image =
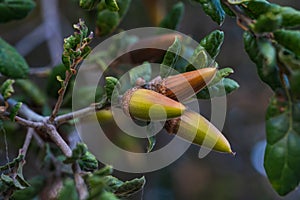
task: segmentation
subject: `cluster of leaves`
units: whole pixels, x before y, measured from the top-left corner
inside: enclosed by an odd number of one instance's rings
[[[82,171],[86,172],[85,182],[89,187],[89,199],[117,199],[129,196],[144,187],[145,180],[144,177],[124,182],[112,176],[112,167],[108,167],[98,170],[98,162],[94,155],[88,151],[86,145],[81,143],[76,146],[73,151],[71,157],[62,156],[60,152],[55,154],[55,159],[53,162],[53,155],[52,151],[56,152],[58,147],[51,147],[46,143],[46,152],[44,161],[44,165],[50,167],[44,170],[53,170],[52,165],[64,166],[59,170],[62,174],[61,179],[63,182],[63,187],[58,190],[58,199],[79,199],[76,189],[75,184],[73,179],[69,178],[71,171],[69,167],[72,164],[78,163]],[[0,89],[1,95],[1,102],[5,102],[1,107],[0,120],[10,118],[13,122],[17,114],[23,103],[11,99],[14,92],[13,84],[16,84],[18,88],[26,94],[26,98],[29,102],[39,106],[48,107],[47,98],[40,88],[27,78],[29,73],[29,68],[24,58],[10,45],[0,38],[0,56],[1,60],[0,69],[0,73],[7,78],[1,85]],[[64,40],[64,51],[62,57],[62,64],[52,70],[49,75],[48,82],[49,90],[56,93],[52,97],[57,97],[59,89],[65,87],[65,78],[73,73],[65,73],[67,72],[75,72],[77,66],[90,52],[89,44],[92,38],[92,34],[89,34],[88,28],[81,19],[79,23],[74,25],[75,33]],[[0,183],[0,189],[1,197],[9,197],[13,194],[13,199],[22,199],[35,198],[40,195],[42,190],[50,183],[47,182],[53,178],[51,172],[48,177],[40,176],[34,177],[27,182],[23,177],[22,169],[26,159],[22,153],[18,157],[0,167],[1,174]],[[110,100],[105,97],[110,96],[109,91],[114,86],[114,79],[109,80],[101,96],[103,97],[101,103],[105,104],[105,102]],[[4,4],[8,7],[12,4]],[[108,5],[113,6],[107,1]],[[0,121],[2,130],[2,121]],[[112,84],[108,84],[111,80]],[[66,128],[70,128],[69,124]]]
[[[265,153],[265,160],[264,164],[269,180],[276,191],[281,195],[285,195],[297,187],[300,180],[300,175],[298,171],[300,165],[299,154],[300,150],[299,121],[299,89],[298,89],[300,66],[299,57],[300,31],[292,29],[288,30],[287,29],[300,26],[300,12],[290,7],[285,7],[270,3],[264,0],[233,0],[223,1],[224,5],[219,0],[213,1],[199,0],[203,7],[205,12],[215,21],[220,24],[223,22],[226,11],[230,8],[228,14],[235,15],[243,23],[248,27],[241,27],[247,29],[244,34],[244,39],[245,49],[251,59],[257,66],[257,70],[260,77],[263,81],[271,87],[275,94],[270,103],[266,116],[267,147]]]
[[[111,175],[113,171],[112,166],[106,166],[98,170],[98,162],[94,155],[89,152],[86,145],[80,142],[73,151],[72,156],[65,159],[64,163],[68,164],[78,162],[81,168],[85,171],[91,172],[85,175],[85,180],[89,188],[89,199],[110,200],[116,200],[120,198],[127,197],[142,189],[145,183],[145,177],[140,178],[132,179],[134,180],[124,182],[115,177]],[[59,197],[60,200],[70,199],[70,194],[76,195],[76,191],[74,181],[70,179],[66,179],[64,185],[64,186],[60,192]]]
[[[96,30],[96,34],[99,36],[104,36],[109,34],[113,32],[119,24],[124,16],[127,12],[131,2],[131,0],[80,0],[80,6],[84,9],[91,10],[96,9],[97,13],[96,25],[97,29]]]
[[[89,199],[114,200],[121,198],[125,198],[130,196],[138,191],[142,188],[143,188],[145,183],[145,179],[144,177],[132,179],[132,180],[124,182],[120,180],[115,177],[111,176],[112,170],[112,166],[107,166],[97,171],[96,171],[92,174],[90,174],[86,176],[86,180],[90,188],[90,194]]]
[[[69,70],[75,66],[73,65],[77,65],[79,61],[87,57],[88,54],[90,53],[91,49],[88,45],[93,37],[93,33],[89,33],[88,27],[85,24],[83,20],[79,20],[79,23],[73,26],[75,30],[74,35],[69,36],[69,37],[64,39],[64,51],[62,57],[62,61],[66,68]]]
[[[98,170],[98,161],[88,150],[85,144],[79,143],[74,149],[71,157],[62,157],[60,158],[65,164],[69,164],[77,162],[80,164],[81,168],[87,172],[84,176],[84,179],[89,189],[89,195],[88,199],[111,200],[116,200],[120,198],[129,197],[143,188],[145,183],[145,178],[143,177],[124,182],[113,176],[112,177],[113,170],[112,166],[106,166]],[[46,186],[45,176],[37,176],[32,178],[28,182],[24,180],[20,167],[24,161],[24,156],[21,155],[0,168],[1,171],[6,170],[10,168],[15,169],[13,168],[19,169],[14,179],[9,176],[2,174],[0,184],[0,190],[4,195],[6,192],[15,191],[13,194],[13,199],[19,200],[26,198],[26,199],[31,198],[33,199],[40,195],[40,190]],[[67,176],[62,179],[63,184],[59,190],[57,199],[61,200],[72,199],[78,199],[77,193],[74,180]],[[51,150],[47,149],[48,153]]]
[[[18,110],[22,107],[22,102],[15,102],[13,106],[9,107],[7,102],[9,98],[13,95],[14,91],[13,84],[17,82],[17,79],[27,78],[29,71],[29,67],[27,63],[23,57],[16,51],[16,49],[0,37],[0,73],[7,78],[1,85],[0,90],[0,96],[1,102],[5,102],[4,105],[0,105],[1,109],[0,116],[1,116],[0,123],[1,133],[4,131],[2,118],[7,118],[14,122],[15,117],[18,113]],[[25,162],[24,154],[19,154],[19,156],[15,158],[11,161],[0,167],[0,191],[1,195],[6,196],[10,196],[14,191],[18,190],[22,190],[28,187],[29,183],[24,179],[22,170]],[[0,23],[5,23],[14,20],[20,19],[26,17],[35,6],[35,2],[31,0],[24,0],[20,1],[16,0],[5,0],[0,2]]]
[[[28,182],[24,179],[22,171],[23,165],[25,161],[24,159],[24,155],[20,154],[20,155],[11,161],[2,166],[0,166],[0,172],[5,172],[7,173],[2,173],[0,179],[0,193],[2,193],[4,197],[5,196],[12,194],[14,191],[18,190],[22,190],[30,186]]]
[[[285,195],[296,188],[300,181],[300,175],[298,171],[300,164],[300,138],[299,119],[300,115],[299,110],[299,98],[300,92],[298,88],[299,84],[300,60],[299,46],[300,42],[300,31],[296,30],[286,30],[289,28],[300,26],[300,12],[290,7],[284,7],[264,1],[246,1],[238,5],[243,8],[248,16],[254,21],[250,26],[248,31],[244,33],[244,38],[245,48],[252,61],[256,63],[259,77],[267,84],[271,87],[275,94],[270,103],[266,116],[267,147],[265,153],[265,160],[264,164],[269,180],[276,191],[281,195]]]

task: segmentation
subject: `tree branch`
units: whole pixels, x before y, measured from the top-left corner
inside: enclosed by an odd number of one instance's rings
[[[26,156],[27,152],[33,136],[34,130],[32,128],[28,128],[28,129],[24,143],[21,149],[20,150],[20,154],[24,155],[24,157]]]
[[[66,76],[64,82],[63,80],[63,85],[61,89],[59,91],[59,96],[54,108],[51,115],[50,114],[49,120],[52,124],[54,120],[57,115],[58,112],[63,102],[64,95],[66,91],[68,84],[72,76],[72,72],[68,70],[66,72]]]
[[[96,111],[98,111],[102,109],[106,106],[106,103],[96,103],[98,104],[93,104],[90,106],[73,112],[58,116],[55,119],[55,124],[58,126],[69,121],[73,119],[86,117],[87,116]]]
[[[72,167],[73,172],[74,176],[75,184],[78,195],[79,195],[79,199],[82,200],[86,199],[88,196],[88,190],[86,185],[81,175],[81,170],[79,165],[77,162],[73,164]]]
[[[36,129],[40,129],[45,125],[41,122],[36,122],[28,120],[18,116],[16,116],[15,119],[16,122],[23,126],[32,128]]]
[[[18,112],[20,116],[21,116],[29,120],[35,121],[38,122],[38,121],[41,122],[45,119],[45,117],[38,114],[29,108],[27,105],[23,104],[22,105]],[[1,104],[5,104],[6,101],[8,103],[9,107],[13,108],[18,102],[15,100],[10,98],[5,101],[2,95],[0,93],[0,102]]]
[[[72,156],[72,151],[71,149],[63,139],[57,131],[55,126],[51,124],[45,124],[46,127],[45,127],[48,134],[51,139],[61,150],[65,156],[70,157]]]

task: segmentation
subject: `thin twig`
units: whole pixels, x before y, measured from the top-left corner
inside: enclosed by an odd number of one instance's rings
[[[79,196],[79,199],[82,200],[86,199],[88,196],[88,190],[86,185],[81,175],[81,170],[79,165],[76,161],[72,166],[72,168],[74,176],[75,184],[77,192]]]
[[[26,156],[27,152],[33,136],[34,130],[35,129],[29,128],[28,129],[24,143],[21,149],[20,150],[20,154],[24,155],[24,157]]]
[[[66,91],[68,84],[72,76],[72,73],[71,72],[67,70],[66,72],[66,76],[64,82],[63,80],[63,84],[62,88],[59,91],[59,96],[54,108],[51,115],[50,114],[49,121],[52,123],[57,115],[58,112],[63,102],[64,95]]]
[[[97,104],[94,104],[90,106],[73,112],[58,116],[55,119],[55,124],[58,126],[69,121],[73,119],[86,117],[87,116],[94,112],[98,111],[104,108],[105,107],[105,103],[101,104],[101,103]]]
[[[61,150],[65,156],[70,157],[72,156],[72,150],[70,148],[60,135],[57,131],[55,126],[54,126],[50,124],[44,124],[46,125],[46,129],[48,134],[51,139]]]
[[[36,122],[39,121],[41,122],[42,121],[46,118],[45,117],[38,114],[29,108],[26,104],[22,104],[22,105],[18,112],[20,116],[21,116],[29,120],[36,121]],[[9,107],[13,108],[18,102],[15,100],[10,98],[5,101],[2,95],[0,93],[0,104],[5,104],[7,102],[9,106]]]
[[[17,116],[15,117],[15,121],[20,124],[26,127],[29,127],[26,137],[25,141],[21,150],[20,149],[20,154],[25,156],[27,152],[29,145],[34,134],[34,129],[36,129],[47,132],[52,141],[55,143],[65,156],[70,157],[72,156],[72,150],[60,135],[55,127],[50,120],[45,120],[48,118],[39,115],[30,109],[24,104],[20,109],[20,113],[28,119]],[[86,199],[88,196],[88,192],[87,187],[81,175],[81,170],[79,165],[77,162],[72,165],[72,168],[76,187],[80,200]],[[70,74],[69,78],[65,80],[65,86],[61,93],[60,92],[60,97],[51,116],[54,119],[61,105],[66,87],[72,74]],[[89,107],[85,110],[81,111],[75,115],[76,116],[81,113],[85,114],[88,110],[90,112],[96,108],[95,103],[93,106]],[[67,115],[60,118],[63,122],[67,118],[74,117],[74,116],[74,112],[72,115]],[[44,141],[40,140],[39,136],[35,135],[35,137],[40,145],[44,146]],[[11,98],[7,105],[14,106],[17,102]],[[0,94],[0,102],[4,103],[6,102]],[[0,116],[3,117],[8,118],[6,114]],[[8,197],[13,193],[10,191]],[[37,121],[31,121],[35,119]],[[16,174],[16,171],[13,173]]]
[[[36,122],[22,118],[23,117],[16,116],[15,119],[16,122],[23,126],[32,128],[36,129],[40,129],[45,125],[41,122]]]

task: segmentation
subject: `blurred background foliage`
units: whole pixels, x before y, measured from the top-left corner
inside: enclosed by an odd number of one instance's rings
[[[214,200],[253,199],[279,199],[292,200],[300,198],[300,191],[296,190],[284,197],[279,197],[272,188],[265,175],[263,167],[263,159],[265,143],[265,112],[272,93],[269,87],[260,80],[256,72],[256,67],[250,60],[244,50],[242,35],[242,31],[236,24],[235,19],[227,17],[221,28],[205,14],[198,3],[184,0],[185,10],[183,18],[177,30],[188,35],[197,41],[215,29],[219,29],[225,31],[225,39],[220,54],[216,59],[221,67],[232,67],[235,72],[232,76],[240,85],[240,89],[228,96],[228,108],[226,121],[223,132],[231,143],[233,150],[237,152],[235,157],[228,155],[212,152],[203,159],[197,158],[199,147],[193,146],[176,162],[161,170],[145,174],[147,182],[144,190],[135,195],[132,199],[158,200],[163,199],[187,199],[191,200],[206,199]],[[0,25],[0,36],[15,47],[25,57],[31,68],[58,65],[61,61],[63,38],[73,33],[72,24],[78,21],[78,18],[84,18],[87,25],[91,30],[95,29],[95,13],[85,11],[79,7],[78,0],[38,0],[36,7],[30,15],[23,20],[15,21]],[[173,0],[133,0],[129,11],[116,31],[126,30],[139,27],[155,26],[161,18],[177,1]],[[14,126],[7,125],[6,132],[16,134],[6,134],[9,149],[6,149],[4,134],[0,134],[0,165],[6,163],[6,153],[11,159],[15,156],[24,139],[24,129]],[[31,145],[24,170],[24,174],[29,178],[41,173],[40,164],[35,161],[41,157],[42,152],[37,153],[38,147]],[[300,10],[300,2],[291,0],[275,0],[270,2],[293,7]],[[137,177],[137,174],[131,174],[115,171],[116,176],[126,180]],[[209,116],[209,102],[203,100],[201,104],[201,112]],[[155,3],[159,7],[157,16],[150,12],[148,8]],[[45,79],[33,78],[34,81],[40,85],[42,89],[46,88]],[[92,43],[93,47],[106,38],[106,37],[96,37]],[[109,121],[103,125],[108,129],[115,127],[113,123]],[[156,140],[167,142],[170,138],[166,135]],[[128,144],[133,151],[135,146]],[[122,136],[122,141],[126,140],[126,136]],[[49,27],[44,30],[42,26]]]

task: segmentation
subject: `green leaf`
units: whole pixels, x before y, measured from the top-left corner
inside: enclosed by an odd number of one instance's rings
[[[291,94],[294,99],[300,100],[300,86],[299,88],[300,82],[300,69],[293,71],[293,73],[291,74],[289,79],[290,85]]]
[[[277,11],[282,17],[282,27],[286,28],[288,27],[292,27],[299,26],[300,24],[300,11],[293,9],[295,8],[287,7],[281,7],[277,9],[280,11],[275,10],[274,12],[276,13]]]
[[[252,0],[229,0],[227,1],[231,4],[241,4],[241,3],[250,1]]]
[[[147,62],[143,63],[143,64],[133,68],[129,71],[129,77],[131,86],[135,86],[137,82],[138,79],[141,78],[146,81],[150,81],[152,72],[151,65],[151,64]]]
[[[22,190],[26,188],[27,187],[29,186],[25,185],[25,186],[20,183],[16,178],[13,178],[7,175],[3,174],[1,174],[0,181],[1,181],[12,189],[17,190]]]
[[[233,17],[235,17],[236,16],[234,12],[225,4],[221,1],[221,5],[223,9],[226,14],[227,15]]]
[[[200,3],[205,13],[211,17],[213,21],[217,22],[220,26],[222,24],[225,18],[225,13],[220,2],[220,0],[193,0]]]
[[[258,73],[261,79],[266,83],[275,91],[276,89],[281,87],[281,82],[279,76],[279,72],[277,67],[276,58],[276,51],[275,49],[268,39],[262,38],[256,38],[249,32],[245,32],[243,36],[244,38],[244,43],[245,49],[249,56],[251,60],[255,63],[257,67]]]
[[[2,166],[0,166],[0,171],[9,170],[7,169],[13,168],[19,165],[20,165],[20,163],[24,161],[24,155],[20,154],[19,156],[13,159],[13,161],[9,162]]]
[[[152,123],[149,123],[147,127],[147,138],[148,140],[147,153],[151,152],[154,147],[156,143],[156,139],[155,135],[153,136],[148,135],[149,133],[150,135],[153,131],[155,127],[154,127]]]
[[[251,0],[253,1],[244,2],[242,6],[247,15],[255,19],[256,19],[261,15],[269,12],[273,9],[277,9],[278,5],[269,3],[268,1],[262,0]]]
[[[16,79],[16,84],[22,91],[23,89],[24,94],[26,94],[26,99],[27,97],[29,101],[33,101],[36,104],[40,106],[41,106],[45,105],[47,100],[46,97],[46,96],[37,85],[30,80],[24,79],[18,79],[17,81]]]
[[[154,136],[149,136],[151,137],[147,137],[148,141],[147,152],[148,153],[152,151],[156,143],[156,137]]]
[[[106,165],[106,166],[94,172],[93,174],[99,176],[104,176],[111,175],[113,171],[113,167],[110,165]]]
[[[79,3],[80,7],[84,9],[90,10],[95,8],[96,6],[100,1],[101,0],[80,0]]]
[[[15,119],[15,118],[18,113],[18,112],[22,105],[22,102],[18,102],[18,104],[17,102],[11,110],[10,113],[10,117],[11,121],[13,121],[14,123]]]
[[[285,195],[293,190],[298,186],[300,179],[300,171],[299,173],[300,165],[300,122],[299,118],[300,114],[300,103],[284,102],[274,97],[269,106],[267,113],[266,129],[267,135],[267,144],[265,153],[264,164],[265,169],[269,179],[274,189],[281,195]]]
[[[43,187],[45,183],[45,177],[41,176],[37,176],[29,180],[29,182],[30,186],[22,190],[15,191],[12,197],[15,200],[33,199],[39,194]]]
[[[211,86],[218,83],[219,82],[224,78],[228,76],[233,73],[234,73],[233,69],[231,68],[223,68],[219,70],[218,70],[214,78],[209,84],[209,86]]]
[[[282,16],[279,14],[274,14],[270,12],[263,15],[261,15],[253,25],[252,28],[253,31],[259,33],[267,32],[271,32],[276,30],[280,28],[282,23]]]
[[[174,68],[175,64],[176,63],[178,59],[178,55],[182,54],[181,53],[182,46],[180,40],[176,37],[173,43],[168,49],[165,55],[164,56],[163,60],[160,66],[160,76],[163,78],[168,77],[166,76],[170,75],[170,71]]]
[[[131,3],[131,0],[117,0],[117,4],[119,8],[118,12],[120,17],[120,19],[122,19],[128,11],[129,8]]]
[[[280,27],[284,28],[291,27],[299,26],[300,24],[300,11],[293,9],[295,8],[288,7],[278,6],[280,5],[269,3],[268,1],[262,0],[251,0],[253,1],[244,2],[243,4],[243,8],[248,15],[249,16],[255,19],[259,19],[263,15],[272,15],[277,16],[277,17],[282,19],[280,25]],[[267,17],[262,17],[265,18]]]
[[[118,199],[115,195],[114,193],[104,191],[101,195],[99,199],[100,200],[118,200]]]
[[[1,37],[0,40],[0,61],[1,59],[0,66],[0,72],[1,74],[11,78],[26,78],[29,72],[29,68],[28,65],[25,60],[16,50],[16,49],[9,44],[5,42]]]
[[[115,195],[121,198],[128,197],[140,190],[144,187],[146,181],[144,176],[140,178],[136,178],[132,180],[124,182],[114,193],[117,194]]]
[[[299,46],[300,42],[300,31],[296,30],[278,30],[274,32],[274,38],[278,43],[294,53],[298,56],[300,56],[300,50]]]
[[[297,70],[300,69],[300,58],[297,56],[292,52],[282,47],[278,47],[278,57],[281,63],[282,63],[289,68],[293,70]]]
[[[112,95],[115,88],[118,83],[118,79],[114,77],[105,77],[106,84],[105,87],[106,95],[109,101],[110,101]]]
[[[93,33],[91,31],[90,34],[87,26],[86,26],[84,21],[80,18],[78,23],[73,25],[74,30],[74,34],[64,39],[63,52],[62,57],[62,61],[68,71],[71,68],[75,68],[75,65],[77,65],[79,61],[83,59],[88,55],[91,50],[89,46],[88,45],[93,37]]]
[[[165,28],[175,30],[177,29],[179,24],[182,19],[184,12],[184,4],[182,2],[178,2],[173,6],[171,10],[164,18],[160,23],[159,26]]]
[[[79,199],[76,189],[75,184],[73,179],[67,178],[64,182],[63,187],[59,193],[58,198],[58,200],[77,200]]]
[[[114,31],[118,25],[120,21],[120,18],[118,13],[113,11],[107,10],[102,10],[104,11],[99,12],[97,16],[96,22],[97,30],[97,35],[102,36],[108,35]]]
[[[109,175],[104,177],[103,176],[104,183],[105,181],[106,189],[112,192],[116,191],[124,182],[113,176]]]
[[[114,11],[118,11],[119,9],[118,5],[116,1],[117,0],[105,0],[105,2],[109,10]]]
[[[52,69],[47,79],[46,90],[48,96],[56,98],[58,97],[58,91],[61,87],[61,83],[59,81],[58,82],[56,77],[59,76],[62,78],[60,79],[65,79],[65,75],[66,69],[64,65],[62,64],[60,64]]]
[[[209,67],[212,63],[212,61],[209,54],[207,52],[205,48],[200,44],[199,44],[192,54],[191,58],[189,58],[189,63],[186,67],[186,72],[196,70],[194,69],[199,69]]]
[[[212,63],[216,68],[218,64],[213,62],[216,57],[219,53],[222,43],[223,45],[224,37],[224,33],[223,31],[215,30],[206,36],[201,40],[199,45],[197,46],[189,60],[190,64],[186,67],[186,71],[191,71],[197,69],[208,67],[213,67]]]
[[[213,61],[219,53],[222,43],[223,45],[224,37],[224,32],[219,30],[216,30],[210,33],[210,34],[206,36],[200,41],[200,45],[205,49],[210,56]]]
[[[96,175],[89,175],[87,179],[86,177],[86,182],[88,185],[89,191],[89,195],[88,200],[95,200],[99,199],[100,200],[99,197],[103,192],[105,184],[103,178]]]
[[[80,159],[86,154],[88,149],[87,148],[86,144],[82,143],[78,143],[74,149],[72,151],[72,155],[73,156],[66,158],[64,162],[68,164],[68,163],[72,163]]]
[[[96,158],[93,154],[88,151],[81,157],[81,158],[78,162],[82,170],[87,171],[92,171],[98,169],[98,162]]]
[[[11,79],[7,79],[1,86],[0,88],[0,92],[4,98],[5,100],[9,98],[12,94],[13,92],[14,94],[14,89],[12,85],[13,85],[15,81]]]
[[[16,20],[21,19],[27,16],[36,5],[34,1],[32,0],[1,0],[0,3],[0,23],[12,21],[10,20]]]
[[[105,36],[113,32],[119,24],[122,19],[127,12],[129,8],[131,1],[132,0],[107,0],[104,2],[109,1],[111,3],[115,2],[118,7],[118,11],[111,11],[112,7],[108,7],[105,3],[105,7],[104,5],[100,3],[100,5],[98,9],[98,12],[96,21],[96,25],[97,29],[96,30],[96,34],[99,36]]]
[[[72,156],[65,159],[64,162],[65,163],[67,164],[76,162],[77,160],[82,170],[87,171],[92,171],[97,169],[98,167],[98,162],[96,158],[93,154],[88,151],[86,144],[82,143],[78,143],[72,152]]]
[[[209,90],[207,87],[202,90],[196,95],[198,99],[209,99],[211,98],[223,96],[229,94],[235,90],[239,88],[239,84],[235,81],[229,78],[223,78],[222,80],[217,83],[213,85],[209,86]]]

